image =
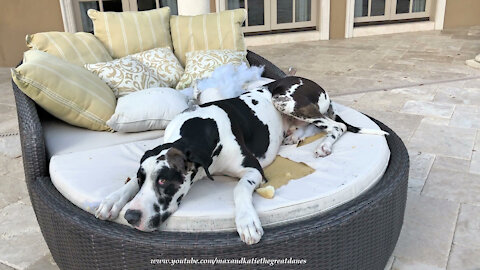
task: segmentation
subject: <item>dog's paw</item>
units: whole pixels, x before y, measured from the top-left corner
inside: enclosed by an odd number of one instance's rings
[[[125,205],[126,204],[119,193],[112,193],[103,200],[100,204],[95,213],[95,216],[100,219],[105,220],[113,220],[117,218],[121,210]]]
[[[298,144],[300,142],[300,138],[292,134],[293,135],[288,136],[284,138],[283,143],[285,145],[291,145]]]
[[[332,152],[332,145],[328,143],[322,143],[316,148],[315,153],[315,157],[325,157],[331,154]]]
[[[250,245],[258,243],[263,235],[263,229],[260,220],[255,212],[245,212],[243,213],[238,213],[236,217],[236,223],[237,231],[242,241],[247,244]]]

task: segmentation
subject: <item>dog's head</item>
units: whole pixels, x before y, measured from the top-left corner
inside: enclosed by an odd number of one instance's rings
[[[140,167],[137,173],[140,189],[136,196],[127,204],[126,211],[124,216],[128,223],[142,231],[152,231],[157,229],[171,214],[177,210],[183,197],[189,190],[198,167],[206,165],[192,161],[190,150],[185,153],[169,144],[165,144],[146,152],[142,158]]]

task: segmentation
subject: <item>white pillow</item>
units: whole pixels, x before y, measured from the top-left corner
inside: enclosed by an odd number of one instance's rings
[[[138,132],[159,129],[164,129],[173,118],[188,108],[188,101],[187,97],[178,91],[171,88],[151,88],[131,93],[131,94],[120,97],[117,102],[115,112],[111,118],[106,122],[109,127],[116,131],[123,132]]]

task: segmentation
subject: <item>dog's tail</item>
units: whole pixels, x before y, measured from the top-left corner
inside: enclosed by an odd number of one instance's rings
[[[361,128],[353,126],[344,121],[339,115],[335,115],[335,121],[338,122],[345,124],[347,128],[347,131],[354,133],[366,134],[377,135],[388,135],[390,134],[382,130],[373,129]]]

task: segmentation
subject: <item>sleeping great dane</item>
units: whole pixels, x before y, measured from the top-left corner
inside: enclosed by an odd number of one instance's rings
[[[128,182],[121,188],[105,198],[96,211],[96,216],[101,219],[111,220],[117,218],[122,208],[126,206],[125,218],[127,222],[137,229],[143,231],[152,231],[157,229],[179,206],[182,199],[196,181],[205,177],[213,180],[212,175],[219,174],[240,178],[234,190],[235,218],[237,231],[242,241],[248,244],[254,244],[260,241],[263,234],[261,223],[252,203],[252,192],[266,180],[262,168],[270,164],[276,156],[282,143],[291,144],[297,143],[306,137],[322,131],[327,133],[324,140],[320,143],[313,154],[320,158],[331,153],[333,144],[345,132],[385,135],[384,131],[358,128],[345,123],[334,111],[330,99],[327,94],[319,85],[308,79],[293,76],[284,78],[245,93],[238,97],[206,103],[186,111],[174,118],[165,130],[163,144],[145,153],[141,159],[136,179]]]

